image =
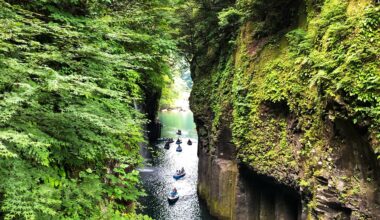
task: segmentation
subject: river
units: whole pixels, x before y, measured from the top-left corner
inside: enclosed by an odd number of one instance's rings
[[[163,147],[164,143],[158,143],[150,149],[151,156],[145,158],[145,167],[140,170],[140,174],[144,188],[148,196],[141,198],[140,203],[145,207],[140,212],[158,220],[195,220],[199,219],[206,220],[213,219],[209,214],[205,205],[198,197],[196,188],[197,184],[198,172],[197,141],[197,135],[193,119],[193,115],[191,111],[179,112],[169,111],[159,113],[159,118],[163,126],[161,134],[162,137],[171,137],[175,139],[179,136],[176,133],[177,129],[182,129],[182,134],[180,137],[183,142],[182,146],[183,152],[176,152],[176,143],[171,144],[170,149],[166,151]],[[177,188],[180,198],[174,205],[169,205],[167,199],[167,195],[173,187]],[[183,167],[186,169],[186,176],[177,181],[172,177],[176,170]],[[186,144],[188,139],[192,139],[193,145],[190,146]]]

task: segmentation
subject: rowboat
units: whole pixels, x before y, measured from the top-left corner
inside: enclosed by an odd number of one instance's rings
[[[173,175],[173,178],[177,180],[185,176],[187,174],[184,172],[180,173],[175,173],[177,174]]]
[[[178,147],[176,149],[177,152],[182,152],[182,148],[179,144]]]

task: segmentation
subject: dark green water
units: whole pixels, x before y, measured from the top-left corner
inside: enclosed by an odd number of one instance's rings
[[[199,200],[196,189],[198,174],[197,139],[197,135],[193,118],[193,114],[189,111],[185,112],[163,112],[158,115],[163,126],[161,137],[171,137],[176,139],[178,136],[176,133],[177,129],[181,129],[183,134],[179,137],[184,141],[182,145],[183,151],[179,153],[175,151],[176,147],[174,142],[168,151],[163,148],[163,143],[159,143],[153,148],[151,157],[146,159],[146,166],[140,172],[143,184],[148,196],[141,199],[140,203],[145,207],[141,212],[150,216],[155,219],[170,220],[188,220],[205,219],[203,220],[213,219],[209,214],[204,204]],[[167,195],[173,187],[177,187],[180,198],[174,205],[169,205],[167,201]],[[176,170],[182,167],[186,169],[186,177],[177,181],[172,177]],[[193,145],[190,146],[186,144],[188,139],[192,139]]]

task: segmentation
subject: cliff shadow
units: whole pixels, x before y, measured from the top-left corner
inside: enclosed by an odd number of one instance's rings
[[[285,220],[296,220],[301,219],[301,198],[297,191],[297,190],[291,188],[277,183],[273,178],[262,175],[256,173],[246,166],[240,164],[239,168],[240,174],[238,184],[238,190],[236,202],[237,210],[237,219],[258,220],[280,219]]]

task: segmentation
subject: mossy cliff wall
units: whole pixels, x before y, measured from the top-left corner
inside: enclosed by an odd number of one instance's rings
[[[278,1],[242,0],[237,2],[229,1],[214,1],[215,7],[201,6],[196,13],[208,18],[202,19],[208,32],[198,44],[191,66],[194,85],[190,100],[199,135],[199,193],[206,201],[212,214],[222,219],[380,219],[380,165],[379,161],[380,147],[379,141],[380,117],[380,10],[377,2],[369,0],[284,0]]]

